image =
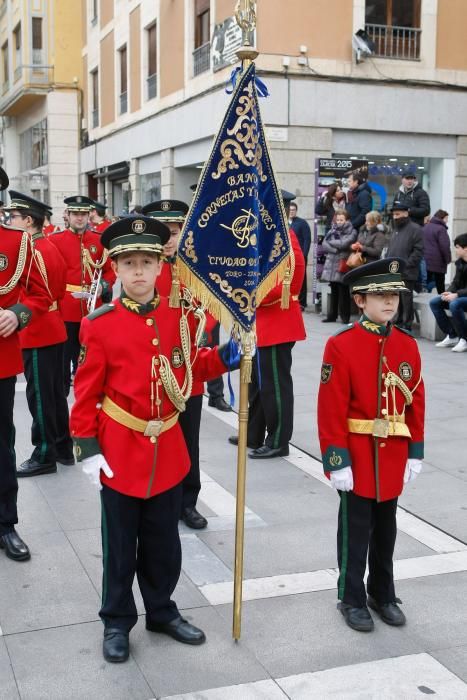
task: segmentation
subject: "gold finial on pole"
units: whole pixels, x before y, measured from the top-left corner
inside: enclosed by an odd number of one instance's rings
[[[251,43],[252,35],[256,27],[256,0],[238,0],[235,9],[235,15],[237,23],[242,30],[242,47],[236,53],[237,57],[241,60],[243,69],[247,68],[250,63],[259,55],[257,50]]]

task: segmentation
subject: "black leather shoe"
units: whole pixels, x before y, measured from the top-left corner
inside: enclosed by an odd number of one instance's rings
[[[44,474],[57,473],[57,467],[56,463],[46,463],[42,464],[31,458],[21,464],[16,470],[16,474],[17,478],[33,476]]]
[[[117,628],[105,628],[104,632],[103,649],[103,655],[105,660],[112,663],[118,663],[125,662],[129,656],[129,634],[127,631]]]
[[[325,318],[321,320],[321,322],[326,323],[331,323],[331,322],[335,323],[337,320],[337,318]]]
[[[393,602],[382,604],[378,603],[375,599],[370,596],[369,595],[367,601],[369,607],[373,610],[378,613],[382,621],[389,625],[396,626],[402,626],[406,624],[406,618],[404,614],[397,604],[401,602],[399,598]]]
[[[177,641],[187,644],[194,645],[202,645],[206,640],[206,636],[202,630],[192,625],[186,620],[180,616],[168,623],[156,623],[146,620],[146,629],[152,632],[156,632],[168,635]]]
[[[57,456],[56,461],[61,464],[67,466],[73,466],[75,463],[75,459],[73,456],[69,457],[63,457]]]
[[[29,549],[25,543],[14,530],[0,537],[0,548],[7,550],[6,551],[6,556],[11,559],[17,561],[25,561],[30,559],[31,557]]]
[[[374,623],[367,607],[354,607],[344,603],[340,602],[337,607],[341,612],[348,626],[357,631],[366,632],[374,631]]]
[[[228,441],[229,443],[236,446],[238,445],[238,437],[239,436],[236,435],[228,437]],[[258,449],[262,445],[256,445],[247,443],[247,447],[254,450]]]
[[[208,403],[209,406],[217,409],[224,412],[231,412],[232,410],[231,406],[227,403],[223,397],[218,397],[216,398],[209,398]]]
[[[267,445],[263,445],[247,455],[252,459],[265,459],[284,456],[289,456],[289,449],[288,445],[284,447],[276,448],[272,448]]]
[[[206,528],[208,523],[207,519],[198,512],[195,507],[187,507],[182,511],[181,518],[184,523],[189,527],[193,529],[202,529]]]

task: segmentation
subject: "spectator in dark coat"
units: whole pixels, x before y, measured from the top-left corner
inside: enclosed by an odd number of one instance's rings
[[[387,251],[387,257],[400,257],[407,263],[403,275],[404,282],[409,291],[400,295],[400,300],[396,325],[411,331],[413,319],[413,292],[419,276],[419,268],[423,255],[423,229],[409,218],[408,205],[395,201],[392,206],[393,226],[393,232],[390,238]]]
[[[352,225],[347,210],[336,210],[335,221],[332,227],[325,235],[322,246],[326,255],[326,259],[320,280],[329,282],[331,290],[331,301],[327,316],[322,322],[335,322],[339,313],[344,324],[349,323],[351,306],[349,287],[341,282],[346,270],[342,270],[346,260],[351,252],[351,244],[357,239],[357,232]]]
[[[367,213],[372,210],[372,202],[371,189],[365,179],[360,173],[355,174],[351,174],[348,180],[349,190],[347,194],[347,201],[346,208],[349,213],[353,227],[358,231],[365,222],[365,218]]]
[[[339,183],[334,183],[328,187],[327,191],[321,195],[316,203],[315,210],[315,215],[327,218],[326,219],[325,226],[325,233],[331,228],[334,218],[336,210],[345,207],[346,201],[346,196]]]
[[[373,262],[381,258],[382,251],[388,244],[389,237],[387,228],[382,222],[381,214],[377,211],[371,211],[366,216],[365,221],[365,225],[361,228],[356,242],[352,244],[351,249],[355,251],[359,251],[362,255],[366,263]]]
[[[447,230],[448,213],[443,210],[438,210],[427,224],[423,228],[424,250],[424,258],[426,263],[427,273],[427,280],[429,292],[435,285],[439,295],[445,291],[445,276],[448,266],[451,261],[450,239]]]
[[[467,352],[467,347],[467,233],[455,237],[454,244],[457,259],[455,276],[448,290],[430,300],[430,307],[440,328],[446,335],[443,341],[436,343],[437,347],[451,347],[453,352]],[[452,314],[450,319],[445,312],[448,308]]]
[[[299,301],[301,309],[304,310],[307,305],[307,274],[308,256],[311,244],[311,232],[310,227],[306,220],[297,216],[298,205],[294,202],[291,202],[289,209],[289,224],[296,235],[305,259],[305,274],[301,290],[299,296]]]
[[[402,173],[402,183],[394,198],[394,202],[398,202],[407,205],[410,219],[421,226],[423,226],[425,217],[430,214],[430,201],[428,193],[418,184],[416,174],[407,170]]]

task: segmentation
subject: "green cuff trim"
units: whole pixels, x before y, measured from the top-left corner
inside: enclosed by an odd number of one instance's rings
[[[417,459],[422,460],[424,457],[424,442],[409,442],[408,458],[413,459]]]
[[[323,460],[323,468],[325,472],[339,470],[351,465],[352,463],[349,451],[345,448],[337,447],[330,445],[322,456]]]
[[[85,459],[101,453],[101,450],[97,438],[92,437],[90,438],[73,438],[76,458],[77,462],[81,462]]]
[[[13,312],[16,316],[18,320],[18,330],[25,328],[29,323],[32,317],[32,312],[28,307],[21,303],[17,303],[8,308],[8,310]]]

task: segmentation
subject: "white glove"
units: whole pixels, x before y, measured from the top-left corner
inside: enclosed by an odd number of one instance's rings
[[[71,293],[71,296],[76,299],[87,299],[91,298],[92,294],[90,292],[84,291],[76,291]]]
[[[405,484],[417,478],[420,473],[422,469],[422,461],[418,459],[412,459],[408,458],[405,469],[404,478],[403,480]]]
[[[102,486],[100,479],[100,471],[102,470],[107,478],[112,478],[114,474],[103,455],[100,453],[87,458],[82,461],[82,470],[89,478],[92,484],[96,486],[101,490]]]
[[[353,479],[353,475],[351,467],[347,465],[347,467],[337,470],[330,472],[330,479],[332,487],[340,491],[352,491],[354,484]]]

